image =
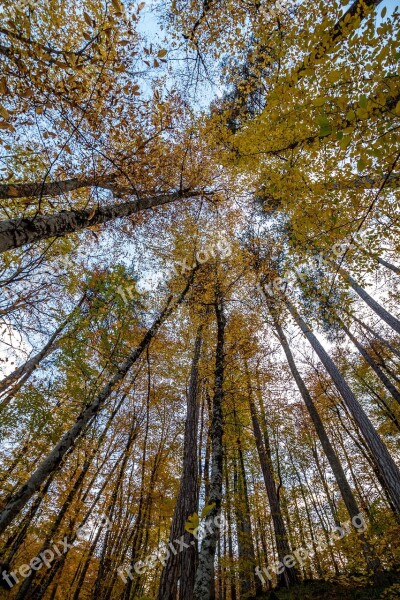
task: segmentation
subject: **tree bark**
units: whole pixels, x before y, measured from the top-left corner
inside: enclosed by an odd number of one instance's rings
[[[260,425],[258,419],[256,409],[253,398],[249,373],[246,364],[248,392],[248,397],[252,422],[255,440],[267,493],[274,529],[278,558],[281,562],[284,557],[292,553],[288,540],[288,538],[274,479],[271,456],[268,456],[264,444]],[[298,582],[298,575],[296,569],[285,567],[285,570],[278,577],[278,583],[288,586],[292,585]]]
[[[16,369],[10,374],[0,381],[0,394],[6,390],[17,381],[22,378],[24,382],[27,380],[42,360],[57,349],[57,345],[55,341],[63,331],[75,314],[78,308],[80,308],[86,298],[86,294],[84,294],[77,305],[73,310],[54,332],[45,345],[38,353],[28,360],[22,365]],[[12,396],[8,395],[4,402],[0,402],[0,408],[2,408],[6,405],[5,401],[10,401]]]
[[[350,285],[354,290],[366,303],[373,311],[395,331],[400,334],[400,321],[390,313],[369,295],[352,277],[342,266],[338,270],[345,280],[349,282]]]
[[[158,596],[158,600],[175,600],[178,580],[180,580],[179,591],[180,600],[193,597],[193,592],[197,562],[197,549],[196,544],[190,544],[194,539],[189,532],[185,532],[184,527],[189,515],[197,513],[199,490],[198,486],[197,443],[199,412],[199,380],[198,367],[200,358],[202,342],[202,325],[200,325],[196,336],[190,376],[189,388],[187,396],[187,411],[184,438],[184,451],[181,480],[176,505],[172,522],[169,542],[172,542],[184,533],[184,542],[190,546],[184,552],[175,554],[171,552],[162,571]]]
[[[239,558],[239,572],[240,596],[246,598],[252,591],[255,586],[256,594],[262,594],[262,587],[260,579],[257,576],[254,580],[254,574],[256,565],[251,522],[250,504],[249,500],[246,473],[243,454],[240,431],[237,421],[237,417],[236,410],[234,410],[234,416],[237,435],[237,455],[238,461],[235,460],[234,479],[235,501]]]
[[[369,365],[375,373],[379,379],[395,400],[400,404],[400,394],[394,385],[381,369],[379,367],[363,345],[359,342],[343,322],[339,320],[340,325],[346,334],[356,347],[359,352],[364,359]]]
[[[378,466],[386,485],[394,506],[395,506],[398,517],[400,517],[400,472],[396,464],[388,451],[386,446],[375,429],[368,417],[358,402],[350,388],[333,361],[305,322],[301,317],[292,303],[285,297],[284,302],[295,321],[308,340],[329,374],[363,435]]]
[[[224,352],[226,319],[224,312],[224,305],[222,293],[217,286],[214,306],[217,324],[217,338],[215,370],[215,381],[212,414],[211,439],[212,449],[212,457],[210,489],[208,504],[214,504],[213,509],[209,511],[205,520],[206,531],[202,540],[195,580],[194,594],[195,600],[213,600],[215,583],[214,578],[214,562],[219,526],[216,520],[220,515],[222,496],[223,466],[223,428],[222,405],[224,394],[224,378],[225,356]]]
[[[378,263],[383,266],[392,271],[398,275],[400,275],[400,268],[387,261],[386,260],[379,257],[378,259]]]
[[[56,237],[61,237],[71,233],[80,231],[85,228],[98,224],[102,224],[116,219],[126,217],[141,211],[172,202],[180,198],[188,198],[201,195],[201,192],[194,192],[185,191],[166,194],[162,194],[118,204],[109,204],[93,209],[86,209],[66,211],[61,211],[52,215],[37,215],[30,217],[10,219],[0,222],[0,252],[2,252],[41,240]]]
[[[370,333],[380,342],[385,346],[394,354],[398,357],[400,358],[400,351],[393,347],[392,344],[385,339],[376,332],[368,325],[359,319],[354,315],[348,312],[348,313],[352,318],[357,323],[364,329]]]

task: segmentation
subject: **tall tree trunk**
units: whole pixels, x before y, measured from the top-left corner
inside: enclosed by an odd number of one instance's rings
[[[368,417],[358,402],[350,388],[333,361],[305,322],[301,317],[292,303],[286,297],[284,301],[296,323],[307,338],[315,352],[319,357],[326,369],[352,415],[368,445],[385,482],[389,494],[395,507],[399,519],[400,517],[400,472],[396,464],[388,451],[386,446],[375,429]]]
[[[237,528],[239,559],[240,596],[245,598],[250,594],[255,584],[257,594],[262,592],[262,586],[259,578],[254,579],[254,575],[256,564],[250,513],[250,506],[245,466],[244,462],[240,431],[237,421],[236,409],[234,415],[237,437],[237,455],[238,461],[235,460],[234,480],[235,488],[235,501]]]
[[[183,191],[167,194],[163,194],[122,203],[105,205],[94,209],[84,209],[67,211],[63,210],[52,215],[37,215],[30,217],[18,218],[5,220],[0,222],[0,253],[12,249],[41,240],[56,237],[61,237],[97,224],[102,224],[115,219],[129,216],[136,213],[172,202],[180,198],[188,198],[201,195],[200,192]]]
[[[0,533],[3,532],[38,489],[44,480],[61,462],[66,453],[74,446],[75,442],[84,431],[91,420],[99,411],[111,394],[114,388],[121,383],[133,365],[148,346],[165,320],[170,316],[173,311],[184,299],[192,283],[196,269],[193,269],[188,279],[186,286],[177,299],[173,300],[171,295],[168,299],[166,305],[142,339],[140,343],[132,352],[127,359],[119,368],[117,372],[96,397],[81,413],[72,427],[63,436],[52,451],[10,501],[0,514]]]
[[[271,454],[268,455],[265,447],[253,397],[249,372],[246,364],[246,372],[248,392],[248,397],[252,422],[255,440],[267,493],[274,529],[278,558],[282,562],[283,558],[292,553],[290,547],[274,479]],[[296,569],[285,567],[285,570],[278,577],[278,582],[287,586],[298,582],[298,575]]]
[[[361,513],[340,461],[333,448],[321,419],[310,394],[298,370],[284,332],[273,309],[269,307],[270,312],[290,369],[308,411],[325,454],[327,458],[337,483],[344,502],[351,519]],[[364,535],[362,533],[360,537],[362,544],[363,552],[369,569],[376,572],[380,565],[380,561],[373,555],[372,550]],[[335,512],[332,514],[337,518]]]
[[[398,350],[389,342],[375,331],[366,323],[365,323],[353,314],[347,311],[346,311],[349,316],[364,329],[373,335],[374,339],[375,338],[390,350],[394,354],[400,359],[400,351]]]
[[[369,295],[352,277],[349,272],[342,267],[341,266],[338,270],[345,280],[349,282],[350,285],[354,290],[366,303],[373,311],[395,331],[400,334],[400,321],[390,313]]]
[[[392,271],[398,275],[400,275],[400,268],[385,260],[380,257],[378,257],[378,263],[383,266]]]
[[[392,422],[395,427],[400,431],[400,423],[391,409],[388,405],[385,399],[380,396],[376,391],[364,378],[357,374],[356,379],[370,392],[371,398],[372,396],[379,406],[383,410],[386,415]]]
[[[112,173],[111,175],[104,177],[90,177],[80,178],[76,177],[65,180],[54,181],[52,182],[41,181],[30,183],[0,184],[0,199],[31,198],[41,198],[46,196],[50,196],[54,197],[59,195],[63,195],[71,191],[94,186],[107,189],[113,189],[115,177]],[[130,190],[132,194],[134,190]]]
[[[231,600],[237,600],[236,579],[236,575],[234,563],[234,557],[232,537],[232,517],[231,500],[230,491],[229,476],[227,460],[225,454],[225,483],[226,505],[227,530],[228,544],[229,567],[230,595]]]
[[[22,365],[16,369],[10,374],[0,381],[0,395],[17,381],[22,378],[24,382],[28,379],[33,372],[38,366],[42,359],[46,358],[48,355],[56,350],[58,346],[55,342],[60,335],[74,316],[83,303],[86,298],[86,294],[84,294],[77,305],[54,332],[45,345],[38,353],[29,359]],[[2,408],[7,404],[3,400],[0,404],[0,408]],[[6,400],[10,400],[11,396],[8,396]]]
[[[138,428],[136,416],[134,417],[131,426],[123,457],[116,480],[113,484],[111,497],[106,510],[106,515],[111,523],[113,523],[116,504],[123,481],[127,463],[130,457],[132,446],[138,434]],[[100,557],[96,580],[95,581],[93,595],[98,600],[103,597],[103,593],[107,582],[107,576],[111,571],[111,565],[107,555],[108,546],[111,532],[108,528],[105,533],[104,540]]]
[[[184,527],[189,515],[197,513],[199,490],[198,485],[197,444],[199,413],[199,378],[198,367],[200,358],[202,342],[202,324],[197,331],[191,368],[189,387],[187,397],[187,409],[184,438],[182,474],[178,495],[170,532],[170,542],[184,534],[184,543],[189,544],[184,553],[175,554],[171,552],[162,571],[158,596],[158,600],[175,600],[177,584],[179,578],[179,596],[181,600],[193,597],[193,593],[197,559],[197,549],[196,544],[191,544],[193,538],[189,532],[185,532]]]
[[[339,323],[342,328],[346,334],[356,347],[359,352],[375,373],[379,379],[395,400],[400,404],[400,393],[393,384],[387,376],[386,376],[366,349],[355,337],[343,322],[339,318]]]
[[[217,519],[220,515],[222,496],[223,466],[223,428],[222,405],[224,394],[224,376],[225,356],[224,352],[226,317],[225,319],[223,296],[217,284],[214,306],[217,324],[217,337],[215,371],[215,382],[212,413],[211,440],[212,448],[212,459],[210,489],[208,502],[215,505],[206,516],[205,524],[206,530],[201,543],[198,566],[196,573],[194,592],[195,600],[214,600],[214,562],[219,526]]]

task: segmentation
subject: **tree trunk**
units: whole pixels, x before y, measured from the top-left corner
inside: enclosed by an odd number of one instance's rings
[[[42,359],[46,357],[57,349],[57,345],[55,341],[59,336],[74,316],[78,308],[80,308],[86,297],[85,293],[78,304],[58,328],[54,332],[41,351],[27,361],[3,379],[0,383],[0,394],[6,390],[17,381],[23,378],[24,383],[29,378],[32,373],[37,367]],[[5,407],[5,401],[0,402],[0,408]],[[10,394],[5,400],[12,400]]]
[[[346,270],[342,266],[338,270],[345,280],[348,281],[351,286],[354,290],[379,317],[389,325],[392,329],[398,333],[400,333],[400,321],[390,313],[384,308],[376,301],[359,285],[356,282]]]
[[[390,270],[391,270],[398,275],[400,275],[400,268],[385,260],[379,257],[378,259],[378,263]]]
[[[246,474],[241,441],[240,430],[237,423],[237,419],[236,410],[234,410],[234,416],[237,435],[237,454],[238,461],[235,460],[234,479],[235,499],[239,560],[240,597],[246,598],[250,594],[255,584],[256,593],[262,593],[262,585],[258,576],[254,581],[254,575],[256,564],[250,513],[250,506]]]
[[[158,596],[158,600],[175,600],[177,585],[179,578],[179,596],[181,600],[193,597],[193,592],[197,562],[197,549],[196,544],[191,544],[194,538],[189,532],[185,532],[184,527],[189,515],[197,513],[199,491],[198,486],[197,443],[199,412],[199,386],[198,367],[200,358],[202,342],[202,324],[197,331],[191,368],[189,387],[187,398],[187,411],[184,438],[184,451],[181,480],[170,533],[170,543],[184,534],[184,542],[190,546],[184,552],[175,554],[171,552],[162,571]]]
[[[358,402],[350,388],[333,361],[302,318],[301,318],[293,304],[286,297],[284,301],[295,321],[309,341],[314,350],[330,375],[335,385],[352,415],[366,441],[377,464],[387,487],[388,492],[396,509],[397,514],[400,518],[400,472],[396,464],[388,451],[386,446],[375,429],[368,417]]]
[[[195,579],[194,596],[196,600],[213,600],[214,594],[214,561],[219,527],[217,520],[220,515],[222,496],[223,464],[223,446],[222,442],[223,432],[222,404],[224,396],[224,376],[225,356],[224,351],[226,319],[224,313],[224,304],[222,294],[217,287],[214,306],[217,323],[217,338],[215,372],[215,383],[212,412],[211,440],[212,448],[212,457],[210,491],[208,503],[214,505],[207,515],[205,522],[206,530],[203,537],[199,554],[199,561]]]
[[[88,187],[98,187],[108,189],[113,189],[115,176],[111,175],[97,178],[92,177],[80,178],[75,177],[70,179],[50,182],[42,181],[30,183],[0,184],[0,199],[31,198],[41,198],[47,196],[56,196],[63,195],[71,191]]]
[[[231,600],[237,600],[236,579],[236,575],[234,563],[234,557],[232,537],[232,522],[230,488],[228,467],[227,460],[225,454],[225,482],[226,504],[227,531],[228,543],[229,568],[230,596]]]
[[[375,373],[379,379],[395,400],[400,404],[400,394],[394,385],[376,363],[374,360],[364,347],[355,337],[343,322],[338,318],[340,325],[346,334],[356,347],[359,352]]]
[[[278,556],[278,560],[282,562],[283,558],[292,553],[289,543],[285,525],[276,488],[274,478],[272,467],[272,460],[270,455],[268,456],[265,448],[254,402],[249,373],[246,364],[249,403],[255,440],[265,484],[273,522],[277,550]],[[296,569],[285,567],[285,570],[278,577],[278,582],[287,586],[298,582],[298,575]]]
[[[93,417],[98,413],[117,385],[121,383],[131,368],[151,342],[160,327],[178,305],[182,303],[192,283],[196,269],[193,269],[184,289],[175,301],[169,296],[165,307],[144,336],[141,342],[132,352],[127,359],[119,368],[117,372],[96,397],[81,413],[72,427],[63,436],[54,448],[28,480],[14,496],[0,514],[0,534],[4,531],[37,490],[45,479],[61,462],[66,453],[73,447],[76,441],[86,428]]]
[[[393,347],[393,345],[373,330],[370,326],[359,319],[354,315],[346,311],[349,316],[364,329],[370,333],[379,341],[385,346],[394,354],[400,359],[400,351]]]
[[[0,253],[12,249],[41,240],[56,237],[61,237],[97,224],[102,224],[115,219],[126,217],[141,211],[172,202],[180,198],[186,198],[201,195],[200,193],[184,191],[144,198],[123,203],[104,205],[95,209],[86,209],[66,211],[61,211],[52,215],[38,215],[30,217],[10,219],[0,222]]]

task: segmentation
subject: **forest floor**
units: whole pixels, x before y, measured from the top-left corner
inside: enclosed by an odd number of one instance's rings
[[[369,585],[362,586],[356,582],[320,581],[307,582],[289,589],[291,590],[284,589],[274,590],[256,599],[259,600],[341,600],[345,599],[358,600],[400,600],[400,577],[394,579],[397,583],[392,582],[382,587],[376,587]]]

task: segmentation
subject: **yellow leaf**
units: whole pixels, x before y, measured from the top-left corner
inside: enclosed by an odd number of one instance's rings
[[[201,518],[205,518],[207,515],[216,505],[215,503],[211,503],[211,504],[205,506],[202,511],[201,514]]]

